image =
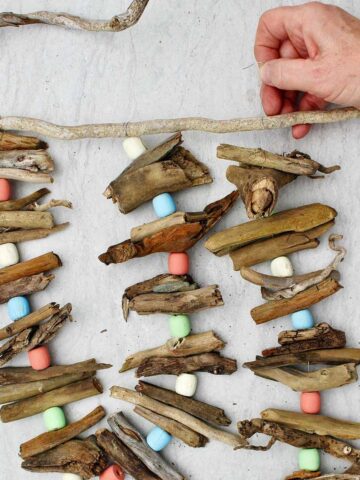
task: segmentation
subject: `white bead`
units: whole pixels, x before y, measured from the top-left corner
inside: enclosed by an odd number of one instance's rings
[[[287,257],[283,256],[282,257],[278,257],[274,259],[271,263],[271,271],[274,276],[281,277],[287,277],[292,276],[294,272],[293,269],[292,265],[290,261]]]
[[[76,474],[68,473],[64,473],[62,478],[64,479],[62,480],[83,480],[82,477]]]
[[[123,147],[126,153],[130,160],[133,160],[137,158],[141,155],[147,151],[145,150],[147,150],[142,141],[141,138],[135,137],[128,137],[130,138],[126,138],[123,142]]]
[[[19,262],[19,255],[18,250],[15,244],[11,243],[8,243],[0,245],[0,268],[2,268],[16,264]]]
[[[190,374],[184,373],[178,376],[176,382],[175,391],[179,394],[184,396],[191,397],[195,394],[197,386],[197,378],[194,374]]]

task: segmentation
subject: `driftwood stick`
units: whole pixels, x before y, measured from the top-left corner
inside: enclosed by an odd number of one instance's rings
[[[187,445],[193,448],[199,448],[205,446],[208,440],[205,436],[201,434],[196,432],[188,427],[177,421],[161,415],[143,407],[137,406],[133,409],[135,413],[161,428],[176,438],[177,438]]]
[[[120,371],[120,373],[137,367],[145,360],[152,357],[183,357],[220,350],[226,345],[213,331],[209,331],[203,333],[192,335],[182,338],[170,338],[165,344],[158,347],[138,352],[126,358],[124,363]]]
[[[47,173],[54,171],[54,163],[47,151],[38,149],[39,150],[22,150],[0,151],[0,173],[2,168],[12,168],[24,170],[35,173],[40,171]]]
[[[24,197],[17,199],[5,201],[0,202],[0,211],[14,211],[21,210],[30,205],[36,202],[46,195],[50,193],[50,190],[46,188],[42,188]]]
[[[266,117],[238,118],[227,120],[216,120],[199,117],[192,117],[172,119],[158,119],[148,121],[68,126],[54,124],[38,119],[26,117],[0,117],[0,129],[31,132],[54,138],[65,140],[70,140],[88,138],[110,138],[139,136],[166,133],[175,133],[181,131],[202,131],[212,133],[225,133],[286,128],[299,124],[323,124],[356,119],[360,118],[360,110],[351,107],[339,108],[326,111],[302,111]]]
[[[182,373],[188,373],[197,371],[204,372],[208,372],[216,375],[220,375],[224,374],[229,375],[233,373],[237,370],[237,364],[236,360],[224,357],[223,357],[217,353],[206,353],[202,354],[185,357],[177,357],[173,358],[169,357],[153,357],[143,360],[136,371],[136,377],[146,377],[163,374],[174,375],[179,375]]]
[[[126,401],[135,405],[146,408],[154,412],[177,421],[208,438],[220,441],[229,445],[235,448],[243,444],[242,438],[237,435],[230,432],[223,431],[211,426],[187,413],[141,394],[118,386],[113,386],[111,389],[111,397]]]
[[[0,410],[0,420],[5,423],[25,418],[42,412],[54,406],[61,406],[102,393],[102,387],[99,381],[95,377],[79,381],[42,394],[40,394],[30,398],[6,405],[2,406]]]
[[[155,221],[132,228],[130,234],[131,241],[135,243],[141,241],[147,237],[155,234],[162,230],[162,229],[172,227],[176,225],[182,225],[186,223],[186,212],[176,212],[176,213]]]
[[[4,211],[0,213],[0,228],[13,229],[33,229],[40,228],[51,229],[54,225],[54,220],[52,214],[48,212],[17,211]]]
[[[52,449],[72,439],[93,426],[106,416],[103,406],[99,406],[93,410],[88,414],[79,420],[70,424],[63,428],[55,431],[51,431],[43,433],[34,438],[25,442],[20,445],[20,456],[24,459],[34,456]]]
[[[15,297],[15,296],[28,295],[44,290],[48,285],[55,277],[54,275],[50,274],[41,273],[39,274],[33,275],[18,279],[5,284],[0,286],[0,304],[6,303],[9,299]]]
[[[1,178],[32,183],[53,183],[54,180],[52,176],[46,173],[36,172],[32,172],[24,170],[19,170],[11,168],[1,168],[0,171]]]
[[[47,149],[48,145],[44,142],[37,138],[36,137],[22,136],[7,132],[0,131],[0,151],[13,150],[26,150],[43,149]]]
[[[142,435],[129,421],[122,412],[119,412],[110,416],[107,421],[112,431],[145,465],[145,466],[162,480],[184,480],[184,477],[173,469],[160,455],[149,447],[145,439]]]
[[[11,243],[17,243],[39,239],[48,237],[50,235],[59,232],[63,230],[69,226],[69,222],[57,225],[51,228],[41,228],[26,230],[18,230],[0,233],[0,244]]]
[[[40,256],[27,261],[22,262],[12,266],[7,267],[0,269],[0,286],[13,281],[26,277],[49,271],[62,266],[61,260],[57,255],[52,252],[48,253]]]
[[[286,477],[285,480],[300,480],[304,479],[315,478],[318,480],[360,480],[360,475],[356,474],[346,474],[348,473],[340,474],[329,474],[323,475],[319,472],[310,472],[302,470],[303,471],[294,472],[293,474]]]
[[[72,204],[70,201],[66,200],[51,199],[51,200],[45,203],[40,205],[38,204],[31,205],[26,209],[29,210],[40,212],[43,212],[48,210],[52,208],[59,207],[72,208]]]
[[[0,385],[8,385],[45,380],[61,376],[83,373],[90,373],[109,368],[113,365],[97,363],[95,359],[91,359],[80,362],[67,365],[57,365],[49,367],[45,370],[37,371],[29,367],[5,367],[0,369]]]
[[[318,478],[323,478],[320,471],[316,471],[312,472],[305,470],[301,470],[297,471],[292,473],[292,474],[285,477],[285,480],[300,480]]]
[[[224,410],[197,400],[178,394],[170,390],[165,389],[143,381],[139,381],[139,384],[135,387],[136,391],[154,399],[184,411],[206,422],[214,425],[225,426],[230,425],[231,421],[225,414]]]

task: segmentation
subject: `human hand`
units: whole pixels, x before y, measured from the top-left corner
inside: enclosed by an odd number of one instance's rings
[[[254,50],[256,59],[259,65],[262,83],[261,90],[261,100],[266,116],[292,112],[296,110],[314,110],[323,109],[328,102],[360,108],[360,20],[337,7],[317,2],[311,2],[303,5],[277,8],[267,11],[261,16],[257,31]],[[298,125],[293,127],[293,136],[298,139],[304,137],[312,126],[309,125]],[[305,92],[301,97],[300,92]]]

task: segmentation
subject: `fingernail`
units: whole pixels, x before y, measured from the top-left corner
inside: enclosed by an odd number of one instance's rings
[[[262,81],[267,85],[273,85],[272,80],[271,69],[270,65],[266,63],[263,63],[259,65],[260,76]]]

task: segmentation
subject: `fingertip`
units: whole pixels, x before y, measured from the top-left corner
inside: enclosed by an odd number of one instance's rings
[[[282,95],[280,91],[274,87],[269,86],[262,83],[261,92],[261,99],[264,111],[266,115],[271,116],[279,114],[281,111],[283,102]]]
[[[311,125],[307,124],[302,124],[300,125],[296,125],[292,127],[292,132],[293,138],[298,140],[304,138],[309,132],[311,128]]]

